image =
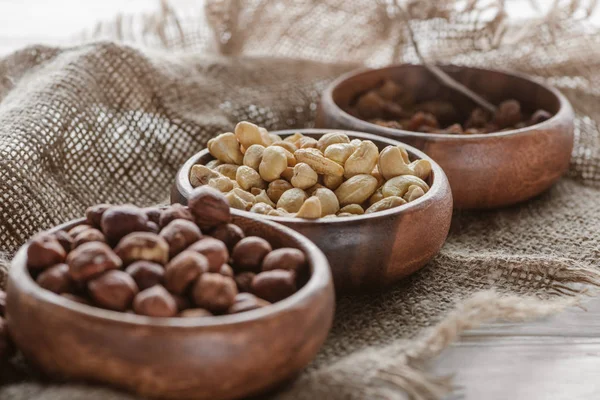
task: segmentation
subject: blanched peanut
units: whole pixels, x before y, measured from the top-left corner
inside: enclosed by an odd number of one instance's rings
[[[274,208],[276,207],[275,203],[271,201],[265,190],[261,190],[258,194],[255,195],[255,200],[257,203],[259,202],[267,204],[273,208]]]
[[[268,147],[264,150],[262,159],[259,165],[259,171],[260,175],[265,181],[270,182],[278,179],[288,166],[288,163],[285,149],[276,146],[274,147]]]
[[[261,127],[259,127],[259,129],[261,136],[263,144],[266,146],[272,145],[277,140],[273,140],[270,133],[265,128]]]
[[[356,204],[350,204],[345,206],[339,210],[339,213],[347,213],[356,215],[360,215],[364,214],[364,210],[360,205]]]
[[[288,142],[295,143],[305,137],[300,133],[294,133],[294,134],[285,138],[284,141]]]
[[[221,134],[207,142],[207,147],[212,156],[225,163],[231,163],[241,165],[243,160],[243,156],[240,150],[239,143],[238,143],[234,134],[230,132]]]
[[[293,154],[297,149],[297,148],[294,143],[290,142],[283,141],[279,141],[274,143],[273,142],[272,146],[278,146],[282,147],[287,150],[291,153]]]
[[[243,158],[243,163],[244,165],[254,169],[254,170],[258,170],[260,163],[262,160],[263,154],[265,147],[261,145],[256,144],[250,146],[246,151]]]
[[[339,209],[339,202],[337,197],[334,192],[327,188],[319,188],[314,191],[315,192],[311,195],[319,199],[321,207],[321,217],[328,215],[337,213]]]
[[[208,186],[212,187],[224,193],[231,191],[234,187],[234,181],[227,177],[223,176],[216,178],[209,179]]]
[[[264,203],[257,203],[253,205],[249,211],[255,213],[266,215],[270,212],[274,210],[274,208],[268,204]]]
[[[377,146],[372,141],[365,140],[359,145],[353,153],[349,156],[344,165],[344,177],[349,178],[356,175],[363,174],[370,174],[371,172],[377,164],[379,153]]]
[[[294,187],[288,182],[282,179],[277,179],[269,184],[267,190],[267,195],[274,203],[278,202],[282,194],[286,191]]]
[[[360,139],[352,139],[350,142],[350,143],[355,149],[360,145],[361,141]]]
[[[247,166],[243,165],[238,168],[236,175],[236,180],[242,189],[248,191],[252,188],[257,188],[262,189],[266,188],[266,185],[257,171]]]
[[[336,190],[342,183],[344,179],[343,176],[324,175],[323,180],[323,184],[328,188],[331,190]]]
[[[298,149],[299,148],[316,148],[317,142],[317,140],[311,137],[303,137],[295,143]]]
[[[406,193],[411,185],[415,185],[421,188],[426,193],[429,189],[428,185],[424,181],[417,177],[412,175],[402,175],[393,178],[387,181],[382,187],[382,193],[384,197],[388,197],[393,196],[403,197]]]
[[[366,174],[360,174],[352,177],[341,184],[335,192],[341,206],[344,206],[350,204],[361,204],[373,194],[377,188],[377,180],[373,176]]]
[[[316,184],[318,179],[318,175],[308,164],[304,163],[299,163],[295,165],[293,171],[293,175],[290,181],[294,187],[302,189],[306,189]]]
[[[236,179],[236,175],[237,169],[240,166],[233,164],[222,164],[214,168],[214,171],[218,172],[222,175],[234,180]]]
[[[212,160],[206,163],[206,167],[211,168],[209,169],[214,169],[220,165],[224,164],[223,163],[223,162],[217,159],[213,160]]]
[[[324,153],[324,156],[340,164],[340,165],[344,165],[346,161],[355,150],[354,146],[348,143],[336,143],[328,146]]]
[[[371,171],[371,175],[376,178],[378,183],[377,186],[380,187],[384,182],[385,181],[379,170],[378,166],[376,165],[374,169]]]
[[[396,176],[405,175],[409,174],[413,176],[413,172],[405,162],[400,147],[396,146],[388,146],[382,150],[379,156],[378,168],[384,179],[388,180]]]
[[[279,135],[272,133],[270,133],[268,134],[272,144],[273,143],[283,140],[282,139]]]
[[[390,196],[392,197],[387,197],[375,203],[368,208],[364,213],[367,214],[379,211],[385,210],[405,204],[407,203],[403,198],[395,196]]]
[[[423,196],[425,193],[421,187],[415,185],[411,185],[408,189],[406,194],[403,196],[404,200],[408,201],[409,202],[413,201]]]
[[[283,148],[285,151],[287,162],[288,167],[292,167],[296,165],[297,161],[295,156],[294,153],[291,152],[284,148]]]
[[[316,148],[322,152],[326,150],[328,146],[338,143],[349,143],[350,141],[347,135],[341,132],[333,132],[322,135],[317,142]]]
[[[372,205],[381,200],[384,198],[382,191],[382,186],[375,191],[375,192],[369,199],[369,205]]]
[[[431,163],[427,160],[420,159],[413,162],[409,164],[409,168],[413,171],[413,174],[423,180],[427,179],[431,172],[432,168]]]
[[[307,148],[309,149],[299,149],[294,153],[298,162],[303,162],[307,164],[315,171],[319,174],[327,175],[342,176],[344,175],[344,168],[335,162],[326,158],[318,149]]]
[[[294,213],[290,213],[283,209],[275,209],[270,211],[269,211],[267,215],[273,216],[286,217],[292,217],[296,215]]]
[[[296,214],[296,218],[315,219],[320,218],[322,214],[322,209],[320,201],[317,197],[313,196],[306,200],[302,205]]]
[[[251,123],[246,121],[242,121],[237,124],[235,128],[235,137],[241,146],[247,149],[254,144],[259,144],[265,146],[269,144],[264,142],[263,133],[267,131],[262,132],[257,125]],[[267,135],[268,138],[268,132]]]
[[[225,195],[229,203],[230,207],[238,209],[247,211],[251,209],[254,204],[254,198],[251,194],[240,189],[234,189]],[[240,191],[246,193],[244,194],[240,193]],[[247,196],[246,195],[252,196],[251,198]]]
[[[283,193],[277,203],[277,209],[281,208],[289,212],[298,212],[298,211],[306,199],[307,197],[306,193],[302,189],[296,188],[292,188]]]
[[[325,188],[326,187],[317,182],[314,185],[307,189],[305,189],[305,193],[306,192],[308,196],[312,196],[317,189],[321,188]]]
[[[191,167],[190,176],[190,182],[193,187],[197,187],[199,186],[208,184],[209,180],[212,179],[221,177],[222,175],[215,171],[209,168],[204,165],[195,165]]]

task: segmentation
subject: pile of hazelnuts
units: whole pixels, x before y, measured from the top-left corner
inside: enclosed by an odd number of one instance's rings
[[[292,295],[305,280],[308,273],[306,257],[302,251],[292,248],[273,249],[268,240],[255,236],[246,236],[240,227],[230,222],[230,207],[224,195],[212,188],[204,186],[194,190],[189,199],[189,207],[175,204],[165,208],[140,208],[130,205],[95,205],[86,210],[87,223],[76,226],[68,231],[42,232],[32,238],[27,249],[27,262],[30,273],[41,287],[73,301],[112,310],[154,317],[197,317],[238,313],[263,307]]]

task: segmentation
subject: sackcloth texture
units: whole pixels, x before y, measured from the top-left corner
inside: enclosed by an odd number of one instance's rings
[[[332,0],[285,3],[272,0],[208,0],[201,15],[178,13],[164,1],[158,14],[142,16],[138,22],[122,17],[87,32],[93,39],[65,48],[34,46],[0,59],[0,249],[7,261],[33,233],[82,215],[87,206],[97,203],[133,203],[143,206],[164,202],[178,167],[215,135],[232,129],[239,120],[250,120],[271,130],[312,127],[320,93],[332,79],[361,65],[380,66],[392,63],[418,62],[399,8],[393,1]],[[575,145],[568,175],[547,192],[526,203],[499,210],[455,213],[447,244],[428,266],[385,292],[340,298],[332,333],[314,362],[295,380],[266,398],[284,399],[438,399],[453,387],[450,379],[428,375],[425,364],[458,338],[461,331],[492,320],[521,321],[553,314],[578,301],[580,296],[600,283],[597,261],[600,251],[600,109],[600,33],[585,19],[591,11],[576,1],[558,1],[549,12],[516,25],[508,19],[503,1],[429,0],[404,3],[423,55],[430,61],[524,72],[558,88],[569,98],[576,112]],[[54,383],[32,370],[18,356],[0,370],[0,398],[7,400],[123,400],[137,397],[105,387]],[[8,261],[0,269],[0,284],[5,285]]]

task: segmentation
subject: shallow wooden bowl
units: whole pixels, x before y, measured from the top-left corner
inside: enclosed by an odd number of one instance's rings
[[[342,76],[331,84],[323,93],[317,119],[317,127],[347,129],[367,132],[400,140],[422,150],[439,163],[448,177],[452,190],[455,207],[466,209],[499,207],[514,204],[528,199],[546,190],[567,171],[573,145],[574,115],[568,100],[556,89],[537,82],[527,76],[474,68],[447,66],[442,68],[457,80],[495,103],[512,98],[520,101],[525,110],[532,112],[541,108],[555,114],[549,120],[525,128],[489,134],[461,135],[419,133],[383,127],[354,117],[343,111],[357,96],[376,86],[385,79],[391,79],[403,85],[420,100],[434,98],[445,89],[424,67],[417,65],[399,65],[380,69],[359,71]],[[458,108],[465,111],[474,105],[456,95]]]
[[[404,146],[412,159],[428,159],[432,164],[432,174],[429,180],[430,190],[422,197],[405,205],[380,212],[358,216],[331,219],[308,220],[296,218],[268,216],[260,215],[260,217],[281,223],[301,233],[313,241],[326,255],[331,266],[336,291],[341,292],[355,291],[379,287],[391,284],[423,267],[441,248],[448,234],[452,212],[452,196],[446,176],[440,167],[424,153],[410,146]],[[192,166],[196,164],[205,164],[213,158],[206,149],[191,157],[178,172],[171,194],[171,201],[186,204],[192,187],[189,181],[189,174]],[[367,139],[372,141],[381,149],[389,145],[399,145],[397,141],[363,133],[344,131],[350,138]],[[272,132],[284,137],[299,132],[307,136],[318,138],[331,130],[302,129]],[[253,215],[253,213],[232,209],[234,215]]]
[[[27,359],[50,375],[59,378],[106,383],[149,397],[173,399],[234,399],[262,392],[293,376],[311,361],[324,341],[331,326],[334,309],[334,292],[328,263],[322,252],[306,238],[290,229],[271,222],[236,214],[233,219],[247,234],[260,236],[270,241],[276,247],[295,247],[307,253],[311,274],[308,283],[292,296],[268,307],[234,315],[193,318],[155,318],[110,311],[73,302],[39,287],[32,279],[26,267],[26,245],[18,252],[11,266],[8,289],[7,316],[9,331]],[[67,229],[84,222],[78,220],[55,229]]]

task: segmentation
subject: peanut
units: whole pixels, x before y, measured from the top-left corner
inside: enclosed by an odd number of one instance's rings
[[[281,208],[291,213],[298,212],[307,197],[306,193],[302,189],[296,188],[292,188],[283,193],[277,203],[277,209]]]
[[[236,178],[236,175],[237,169],[239,166],[234,164],[220,164],[214,168],[214,172],[215,171],[233,180],[237,179]]]
[[[290,181],[294,187],[302,189],[306,189],[316,184],[318,179],[318,175],[308,164],[304,163],[299,163],[294,166],[293,171],[293,175]]]
[[[283,141],[280,141],[273,143],[272,146],[279,146],[287,150],[291,153],[293,154],[297,149],[297,148],[294,143],[290,142]]]
[[[328,146],[324,153],[324,156],[336,162],[342,166],[350,156],[355,150],[354,146],[349,143],[337,143],[332,145]]]
[[[265,190],[261,190],[258,194],[255,195],[255,200],[258,204],[258,202],[267,204],[273,208],[277,207],[276,206],[275,203],[271,201]]]
[[[212,155],[219,160],[225,163],[231,163],[241,165],[243,160],[243,156],[238,143],[234,134],[230,132],[221,134],[207,142],[207,148]]]
[[[319,198],[313,196],[306,200],[302,205],[296,214],[296,218],[315,219],[320,218],[322,214],[322,209],[321,204]]]
[[[407,203],[403,198],[395,196],[391,196],[383,199],[375,203],[368,208],[365,212],[365,214],[373,213],[374,212],[386,210],[395,207],[402,205]]]
[[[259,144],[255,144],[250,146],[246,151],[243,158],[243,164],[257,171],[262,160],[265,147]]]
[[[279,200],[282,194],[293,187],[290,183],[282,179],[277,179],[272,182],[268,185],[267,192],[268,197],[275,203]]]
[[[328,215],[337,213],[339,209],[339,202],[337,197],[334,192],[327,188],[317,188],[311,195],[319,199],[321,207],[321,217]]]
[[[309,137],[303,137],[295,143],[298,148],[316,148],[317,142],[317,140],[313,138]]]
[[[246,121],[242,121],[237,124],[235,128],[235,137],[240,145],[247,149],[252,145],[259,144],[265,146],[269,143],[265,143],[263,135],[266,131],[261,132],[260,128],[256,125]],[[268,131],[266,135],[268,139]],[[240,162],[236,164],[242,164]]]
[[[259,171],[260,175],[265,181],[270,182],[278,179],[288,166],[288,162],[285,149],[281,147],[276,146],[274,147],[269,147],[264,150],[262,159],[259,165]]]
[[[323,184],[328,188],[331,190],[336,190],[342,183],[344,179],[343,176],[324,175],[323,180]]]
[[[377,164],[379,153],[377,146],[372,141],[365,140],[359,145],[353,153],[349,156],[344,165],[344,178],[350,178],[355,175],[364,174],[369,174]]]
[[[249,211],[255,213],[266,215],[271,211],[275,209],[271,206],[265,203],[257,203],[253,205]]]
[[[236,174],[236,180],[242,189],[249,191],[252,188],[257,188],[262,189],[266,188],[265,183],[257,171],[249,167],[244,165],[239,167]]]
[[[335,193],[339,201],[340,205],[344,206],[350,204],[361,204],[373,194],[377,188],[377,180],[373,176],[366,174],[359,174],[361,175],[356,175],[344,182],[336,189]]]
[[[206,185],[211,179],[218,178],[222,176],[221,174],[209,168],[204,165],[195,165],[191,167],[190,176],[190,182],[193,187],[197,187],[202,185]]]
[[[326,158],[318,149],[307,148],[309,149],[298,149],[295,154],[297,161],[306,163],[315,171],[319,174],[327,175],[342,176],[344,175],[344,168],[335,162]]]

